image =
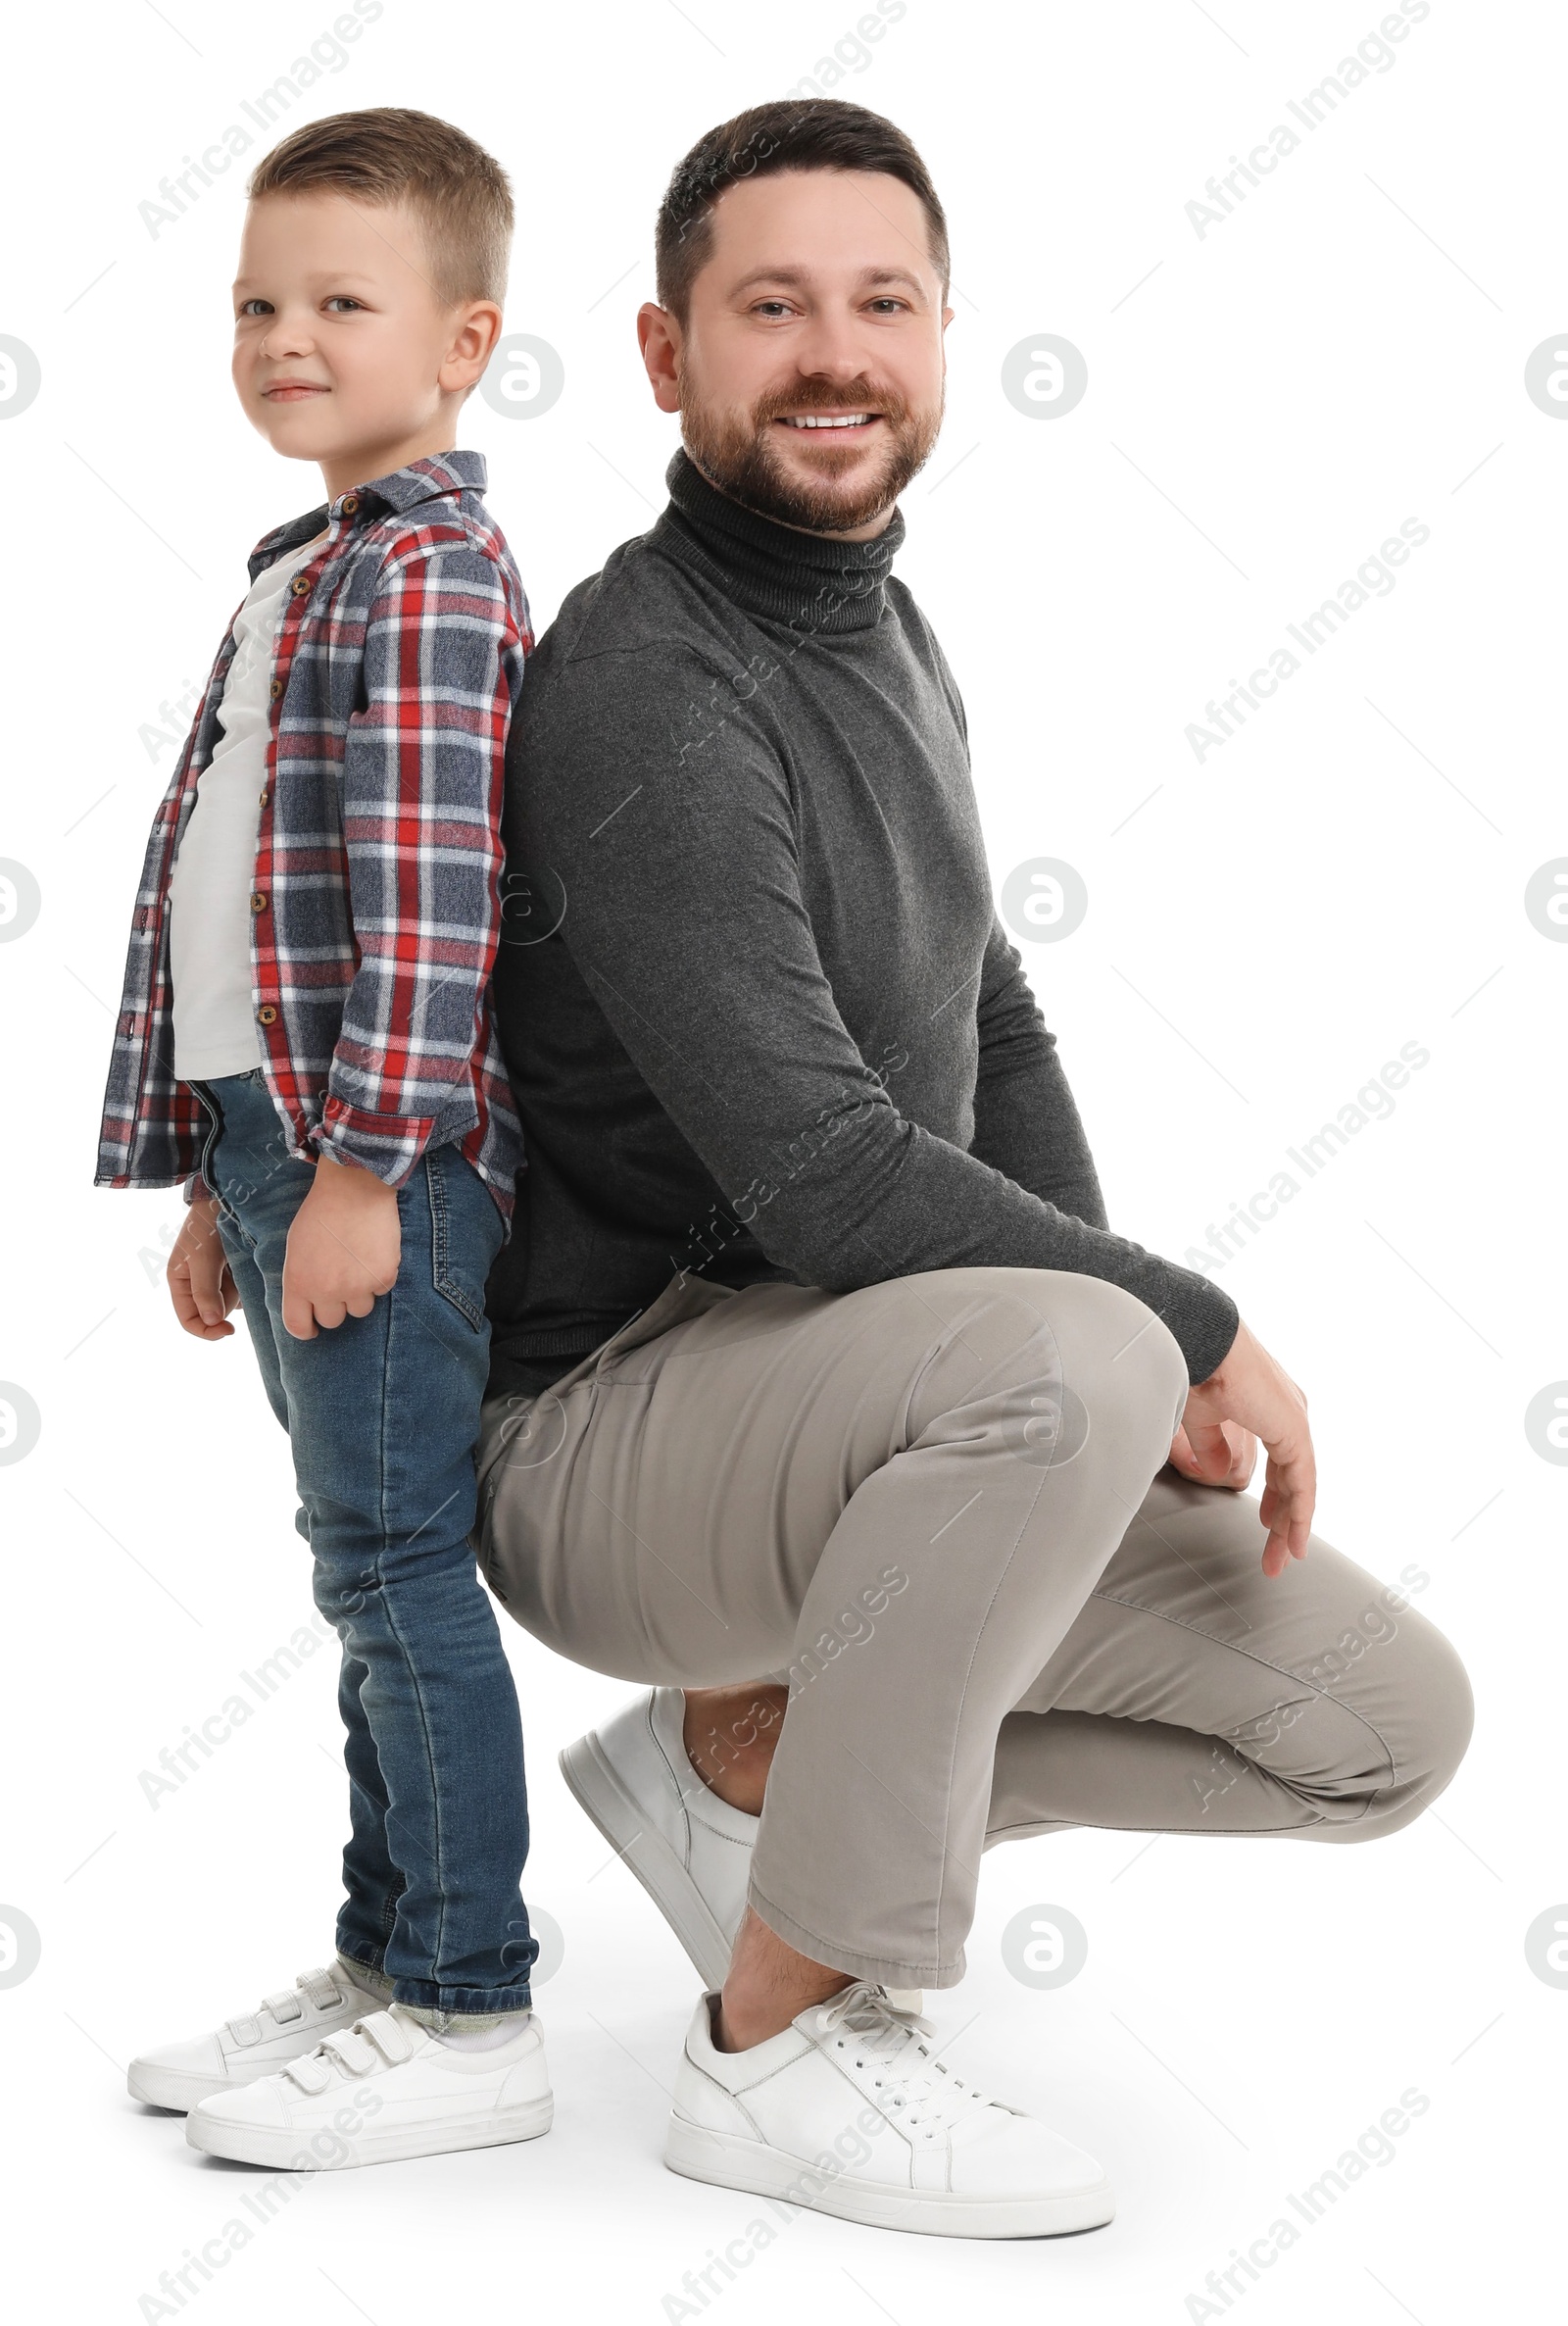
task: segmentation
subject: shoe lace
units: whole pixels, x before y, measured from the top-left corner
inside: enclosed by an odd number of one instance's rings
[[[894,2004],[882,1985],[858,1981],[827,2004],[818,2023],[820,2033],[853,2057],[857,2068],[879,2067],[884,2072],[872,2076],[872,2085],[895,2122],[928,2140],[965,2115],[999,2104],[947,2066],[921,2039],[937,2032],[929,2019]]]
[[[255,2014],[237,2016],[224,2023],[231,2042],[242,2048],[261,2041],[263,2033],[261,2021],[264,2013],[280,2025],[289,2025],[301,2019],[305,2010],[302,1997],[318,2012],[340,2007],[346,1999],[329,1971],[318,1966],[298,1975],[292,1988],[277,1991],[264,1998]]]

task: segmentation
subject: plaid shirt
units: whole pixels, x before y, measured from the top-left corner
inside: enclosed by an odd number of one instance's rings
[[[253,881],[250,963],[260,1063],[296,1157],[320,1149],[399,1185],[426,1148],[455,1142],[484,1179],[509,1224],[522,1139],[493,1022],[489,985],[499,935],[504,745],[532,640],[525,595],[503,535],[483,506],[484,459],[456,450],[359,486],[266,536],[250,558],[250,579],[327,526],[323,544],[294,577],[278,622],[270,686],[271,720]],[[187,1201],[204,1192],[198,1166],[208,1121],[191,1087],[173,1074],[169,897],[171,867],[220,732],[218,714],[236,640],[231,623],[214,665],[194,725],[153,824],[137,899],[105,1103],[95,1185],[160,1187],[185,1180]]]

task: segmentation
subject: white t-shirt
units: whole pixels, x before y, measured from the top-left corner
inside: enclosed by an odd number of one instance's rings
[[[264,570],[252,584],[235,623],[235,648],[217,714],[221,731],[208,767],[202,772],[172,873],[169,898],[174,1073],[185,1080],[251,1071],[264,1063],[263,1043],[255,1015],[251,971],[252,893],[270,732],[270,691],[275,634],[290,579],[319,547],[319,535]]]

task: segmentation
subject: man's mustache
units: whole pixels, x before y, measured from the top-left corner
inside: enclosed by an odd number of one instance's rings
[[[760,427],[781,417],[808,411],[873,411],[896,425],[909,417],[905,401],[895,390],[877,387],[863,376],[840,388],[821,381],[803,381],[791,390],[778,390],[760,399],[753,408],[752,421]]]

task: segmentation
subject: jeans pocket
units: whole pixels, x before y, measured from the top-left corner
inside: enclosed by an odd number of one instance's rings
[[[435,1290],[456,1309],[476,1333],[488,1328],[484,1289],[490,1263],[501,1239],[501,1220],[492,1198],[474,1169],[455,1147],[425,1152],[424,1164],[430,1204],[432,1283]],[[493,1235],[475,1235],[468,1230],[475,1216],[493,1229]],[[475,1198],[482,1200],[490,1218],[474,1212]],[[454,1174],[463,1174],[473,1184],[454,1184]]]

